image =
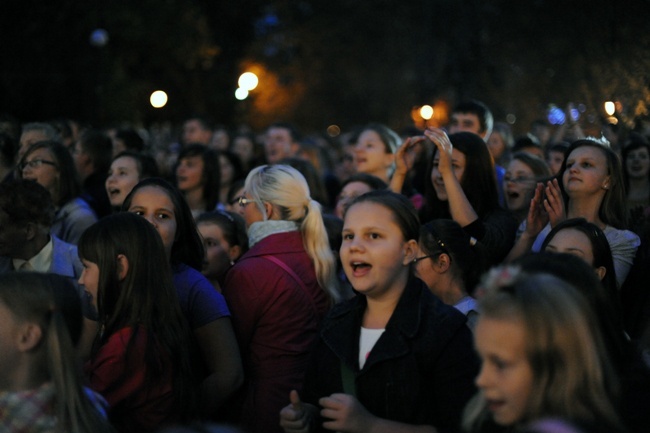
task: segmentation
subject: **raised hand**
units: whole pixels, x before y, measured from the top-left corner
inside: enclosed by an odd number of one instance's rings
[[[547,224],[549,220],[549,217],[546,211],[543,201],[544,186],[542,183],[538,183],[536,187],[535,192],[530,204],[526,224],[526,229],[525,234],[530,238],[535,238]]]
[[[546,197],[543,204],[549,220],[551,227],[555,227],[560,222],[566,219],[563,196],[562,195],[557,178],[555,178],[548,182],[545,189]]]
[[[395,173],[397,173],[405,175],[413,167],[417,154],[416,147],[427,138],[423,136],[407,137],[402,144],[397,150],[395,156]]]
[[[453,146],[444,130],[431,127],[424,131],[425,136],[437,147],[439,155],[438,169],[443,177],[452,174],[453,176],[452,157]]]

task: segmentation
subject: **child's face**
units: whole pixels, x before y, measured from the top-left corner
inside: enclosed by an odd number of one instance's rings
[[[488,408],[497,424],[505,426],[516,424],[524,420],[533,386],[533,372],[526,354],[526,334],[523,323],[519,320],[513,319],[502,320],[481,316],[478,321],[475,331],[475,346],[483,363],[476,382],[484,397]]]
[[[588,265],[593,266],[594,258],[592,245],[590,240],[584,232],[573,228],[566,228],[556,233],[546,246],[545,250],[558,253],[566,253],[575,255],[583,259]]]
[[[230,266],[231,258],[229,254],[231,247],[224,238],[222,229],[216,224],[206,222],[197,224],[197,228],[201,236],[206,254],[202,272],[206,277],[211,278],[222,277]]]
[[[85,290],[92,298],[92,305],[97,309],[98,288],[99,278],[99,270],[98,265],[94,263],[84,259],[80,259],[83,265],[82,273],[78,281],[80,284],[84,286]]]
[[[203,173],[204,163],[201,156],[189,156],[181,159],[176,170],[177,184],[178,189],[184,192],[192,191],[203,186]]]
[[[509,210],[514,211],[519,211],[523,209],[529,209],[530,201],[533,196],[536,185],[535,176],[531,168],[520,160],[514,159],[509,164],[503,182],[506,203]]]
[[[650,155],[647,148],[641,146],[640,148],[633,150],[628,153],[625,161],[624,161],[626,170],[630,178],[635,179],[646,179],[650,170]]]
[[[233,165],[227,157],[223,155],[219,155],[220,175],[221,175],[220,180],[221,187],[231,185],[235,175],[235,169]]]
[[[111,205],[115,207],[120,207],[133,188],[139,181],[139,174],[136,160],[128,156],[124,156],[114,160],[110,167],[109,174],[105,182],[105,187],[108,194]]]
[[[340,258],[345,272],[352,286],[359,292],[370,297],[377,299],[387,296],[399,295],[404,287],[408,278],[409,270],[408,266],[415,256],[415,241],[407,242],[404,237],[391,211],[384,206],[369,202],[361,202],[348,209],[344,222],[342,245],[340,249]]]
[[[549,151],[546,161],[551,171],[552,175],[556,175],[560,170],[562,164],[564,160],[564,153],[557,151]]]
[[[151,223],[161,236],[168,258],[170,258],[172,248],[176,235],[177,225],[174,205],[167,192],[160,188],[155,186],[147,186],[139,189],[133,196],[128,211],[141,216]]]
[[[357,172],[372,174],[383,179],[387,176],[387,171],[394,161],[394,155],[386,150],[386,146],[378,133],[372,130],[366,130],[360,134],[355,149],[356,168]]]
[[[592,146],[582,146],[575,149],[568,155],[567,159],[566,168],[563,174],[563,182],[565,190],[570,197],[604,195],[609,185],[609,178],[607,162],[607,158],[601,150]]]
[[[488,149],[492,156],[495,161],[501,157],[505,151],[506,145],[500,133],[495,131],[494,130],[488,139],[487,143]]]
[[[343,218],[345,211],[345,207],[355,198],[372,190],[370,186],[363,182],[358,181],[354,181],[349,183],[342,189],[336,204],[335,213],[336,217]]]
[[[431,179],[437,198],[442,201],[447,201],[448,197],[445,185],[441,174],[438,167],[440,158],[439,152],[435,153],[431,175]],[[467,161],[465,154],[453,147],[451,157],[453,173],[458,182],[462,182]]]

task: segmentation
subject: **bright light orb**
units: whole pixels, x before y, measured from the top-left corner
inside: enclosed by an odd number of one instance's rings
[[[150,97],[150,101],[151,105],[155,108],[161,108],[165,106],[168,101],[168,97],[166,93],[165,92],[161,90],[157,90],[152,93]]]
[[[563,125],[566,120],[566,116],[564,112],[558,107],[552,104],[547,115],[548,120],[550,124],[555,125]]]
[[[613,115],[615,112],[616,107],[614,102],[610,101],[608,101],[604,103],[604,107],[605,111],[609,116],[613,116]]]
[[[254,73],[250,72],[245,72],[239,77],[238,84],[240,88],[245,90],[250,91],[256,88],[259,82],[258,77]]]
[[[434,113],[434,108],[429,105],[425,105],[420,108],[420,116],[425,120],[430,120],[432,117]]]
[[[240,87],[235,92],[235,97],[239,100],[243,100],[247,98],[249,93],[248,90],[245,89]]]

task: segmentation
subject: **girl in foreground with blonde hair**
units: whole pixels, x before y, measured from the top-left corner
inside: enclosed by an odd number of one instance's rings
[[[481,313],[475,331],[475,344],[482,361],[482,369],[475,382],[480,390],[465,410],[464,427],[468,432],[508,431],[544,418],[559,418],[576,425],[586,432],[615,432],[623,431],[612,401],[617,389],[616,375],[609,361],[599,329],[586,301],[578,291],[566,282],[547,274],[528,275],[513,267],[492,269],[481,289],[485,292],[479,303]]]

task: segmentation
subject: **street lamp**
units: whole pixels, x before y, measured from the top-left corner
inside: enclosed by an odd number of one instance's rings
[[[424,122],[424,128],[426,129],[428,126],[428,121],[433,117],[434,111],[433,107],[429,105],[424,105],[419,109],[418,113]]]
[[[245,89],[240,87],[241,88],[236,89],[235,94],[236,99],[241,100],[243,100],[247,98],[249,94],[248,90]]]
[[[426,121],[430,120],[432,117],[434,113],[434,108],[429,105],[425,105],[420,108],[420,116]]]
[[[168,96],[165,92],[161,90],[157,90],[152,93],[150,97],[150,104],[155,108],[161,108],[165,106],[168,100]]]
[[[241,74],[239,78],[238,83],[239,87],[248,91],[250,91],[256,88],[259,82],[257,75],[251,72],[246,72]]]
[[[239,87],[235,93],[235,97],[239,100],[243,100],[247,98],[250,91],[256,88],[259,82],[257,75],[251,72],[246,72],[241,74],[238,80]]]
[[[616,107],[615,103],[611,101],[608,101],[604,103],[604,107],[605,111],[609,116],[613,116],[615,112],[616,108]]]

